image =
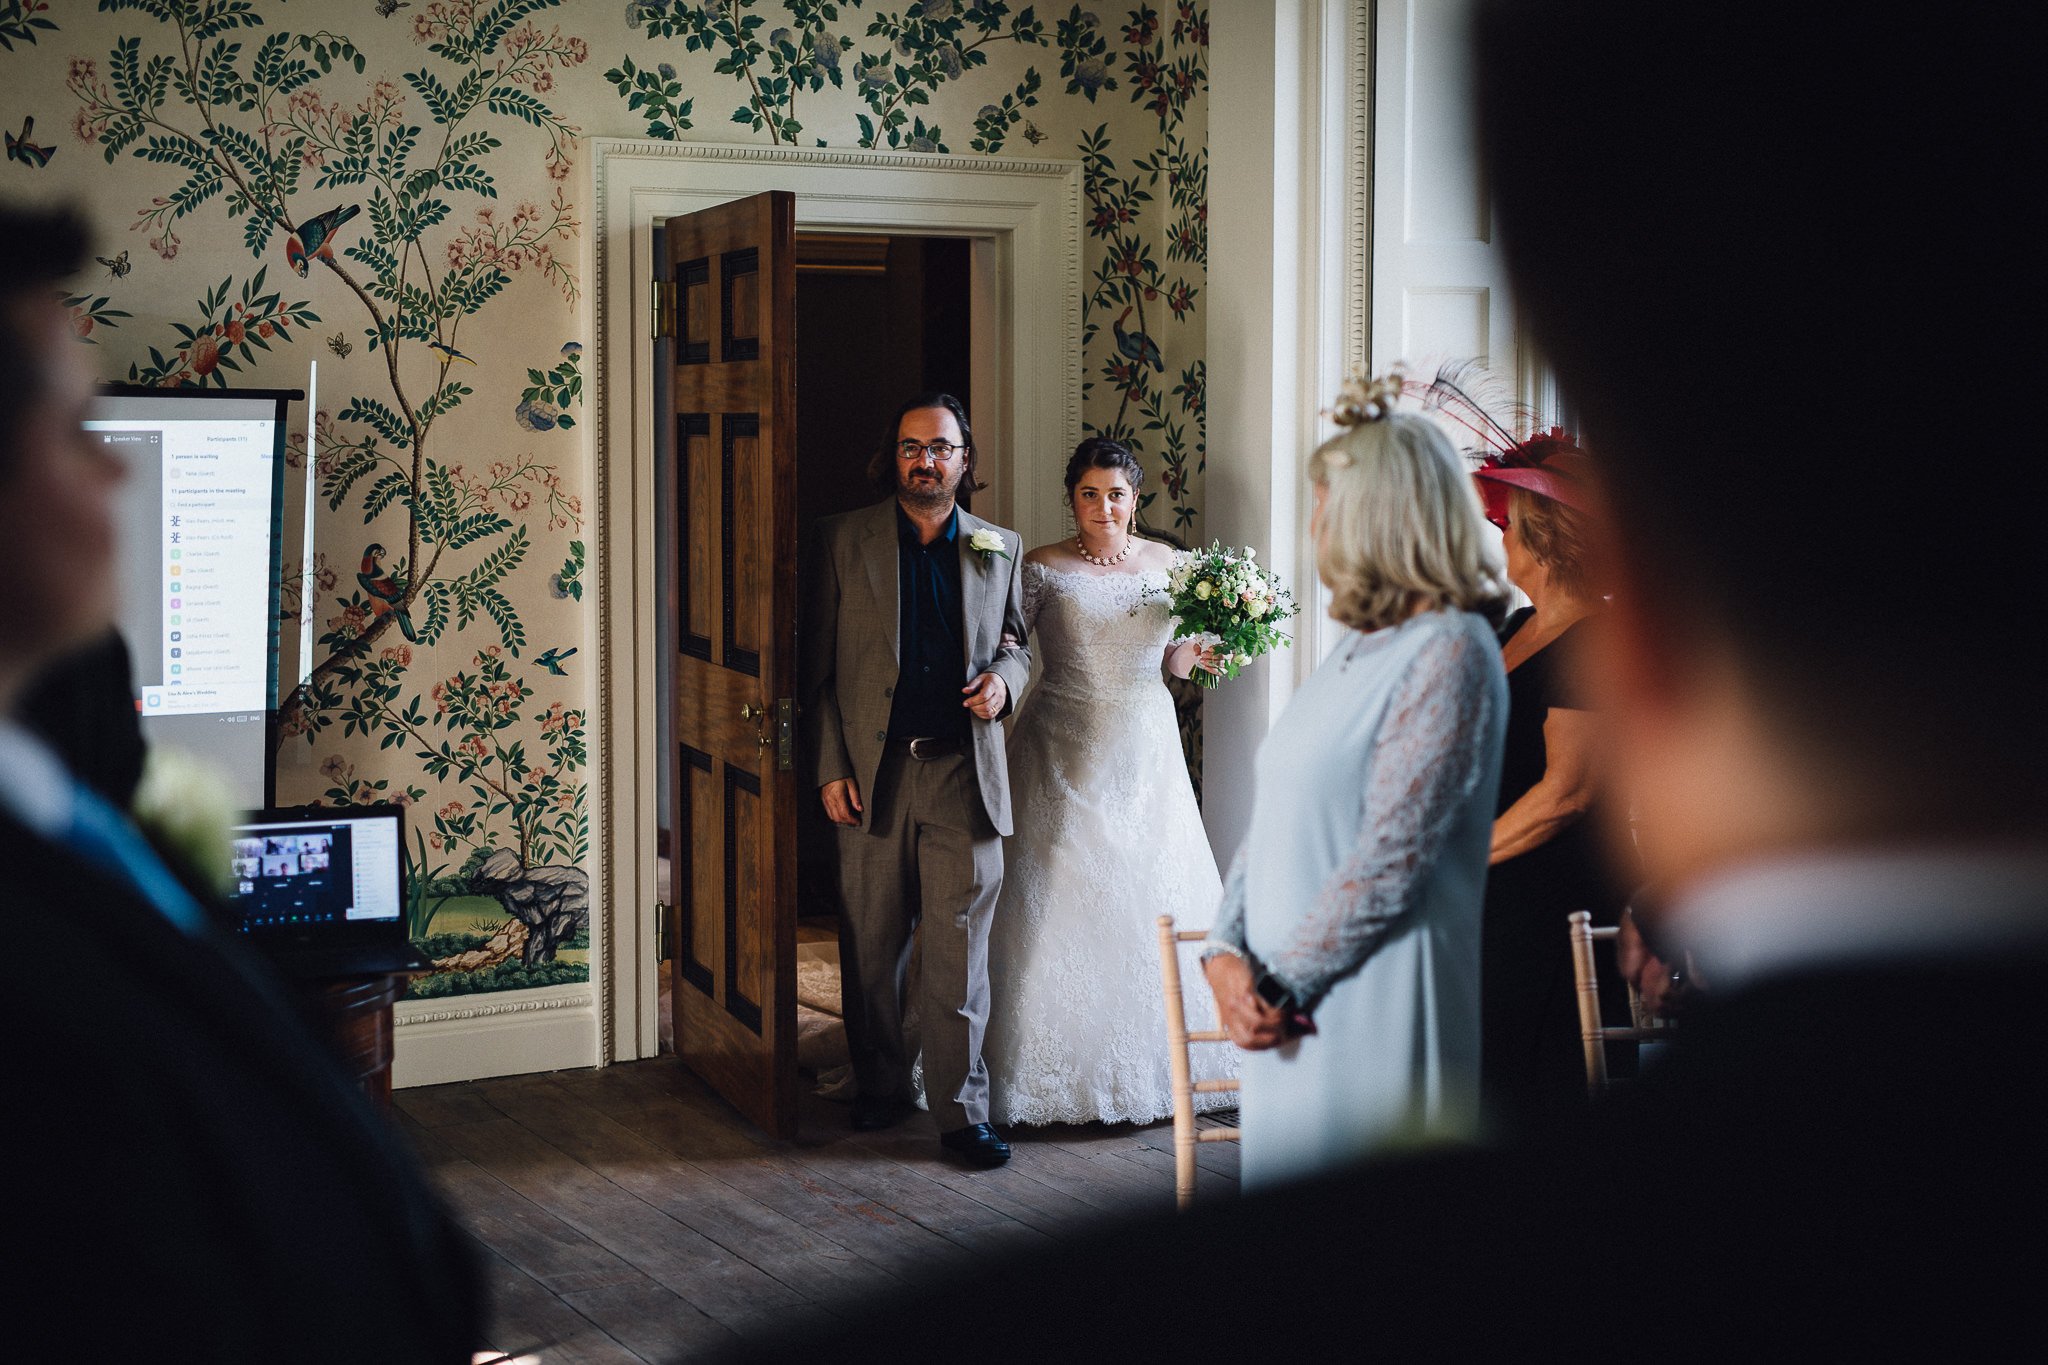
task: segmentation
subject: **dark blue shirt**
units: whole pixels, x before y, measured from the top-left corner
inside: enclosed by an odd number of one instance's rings
[[[924,738],[967,740],[970,735],[969,715],[964,707],[966,675],[957,508],[941,532],[929,545],[921,543],[919,530],[899,506],[895,509],[899,536],[899,678],[894,690],[889,730],[891,739]]]

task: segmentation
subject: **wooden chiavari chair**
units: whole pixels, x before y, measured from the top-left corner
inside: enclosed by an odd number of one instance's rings
[[[1663,1042],[1672,1037],[1672,1025],[1648,1019],[1633,982],[1628,983],[1631,1027],[1605,1027],[1601,1022],[1597,975],[1593,949],[1596,942],[1614,942],[1620,936],[1618,926],[1594,927],[1588,911],[1577,911],[1568,916],[1579,1015],[1589,1094],[1596,1100],[1605,1094],[1609,1082],[1605,1045],[1615,1042]]]
[[[1176,931],[1174,916],[1162,914],[1157,920],[1170,1057],[1173,1112],[1176,1201],[1181,1210],[1190,1206],[1195,1188],[1197,1143],[1236,1141],[1241,1136],[1236,1128],[1197,1129],[1194,1096],[1198,1093],[1228,1093],[1240,1090],[1238,1079],[1193,1082],[1190,1046],[1196,1043],[1230,1045],[1227,1033],[1221,1029],[1190,1032],[1187,1027],[1178,944],[1206,940],[1204,931]]]

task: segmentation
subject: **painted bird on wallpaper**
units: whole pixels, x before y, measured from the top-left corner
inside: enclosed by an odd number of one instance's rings
[[[20,135],[4,133],[7,160],[20,162],[32,168],[46,167],[57,149],[36,143],[30,140],[34,124],[33,116],[25,116]]]
[[[535,657],[534,662],[555,676],[566,676],[566,671],[561,664],[579,651],[577,647],[572,647],[565,650],[552,648]]]
[[[418,637],[408,611],[403,604],[405,585],[383,569],[382,559],[386,552],[382,545],[374,543],[366,547],[357,577],[360,585],[371,598],[371,609],[375,615],[393,614],[401,631],[407,640],[417,643]]]
[[[477,363],[470,357],[450,345],[437,341],[428,341],[426,347],[450,362],[458,362],[473,366]]]
[[[1131,361],[1149,365],[1157,371],[1164,371],[1163,359],[1157,344],[1142,331],[1126,332],[1121,324],[1133,311],[1134,305],[1126,308],[1113,324],[1113,332],[1118,351]]]
[[[297,230],[286,237],[285,248],[289,264],[302,279],[307,276],[311,259],[318,258],[332,262],[334,240],[341,226],[360,213],[360,206],[351,204],[336,207],[300,223]]]

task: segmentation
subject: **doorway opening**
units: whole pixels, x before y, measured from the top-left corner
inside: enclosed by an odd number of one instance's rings
[[[797,582],[808,583],[815,526],[822,519],[876,503],[888,490],[869,477],[870,458],[883,442],[887,424],[905,398],[927,390],[952,393],[974,408],[975,385],[993,377],[975,374],[975,358],[992,350],[974,331],[994,319],[977,317],[974,238],[801,230],[795,234]],[[799,1066],[813,1075],[829,1074],[847,1062],[839,992],[837,835],[812,792],[801,792],[797,803],[797,978]],[[657,963],[661,1051],[674,1051],[671,967],[667,960]],[[658,830],[661,884],[666,886],[673,831]],[[656,520],[656,563],[668,564],[674,554],[661,519]],[[662,708],[660,751],[671,751],[670,712]],[[665,764],[660,812],[671,812]],[[668,658],[672,644],[663,637],[657,657]],[[804,642],[798,637],[799,671]]]

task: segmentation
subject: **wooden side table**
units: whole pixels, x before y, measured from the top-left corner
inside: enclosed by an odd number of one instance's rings
[[[392,1089],[393,1009],[409,977],[403,974],[373,974],[299,981],[296,985],[309,1023],[347,1072],[380,1107],[389,1107]]]

